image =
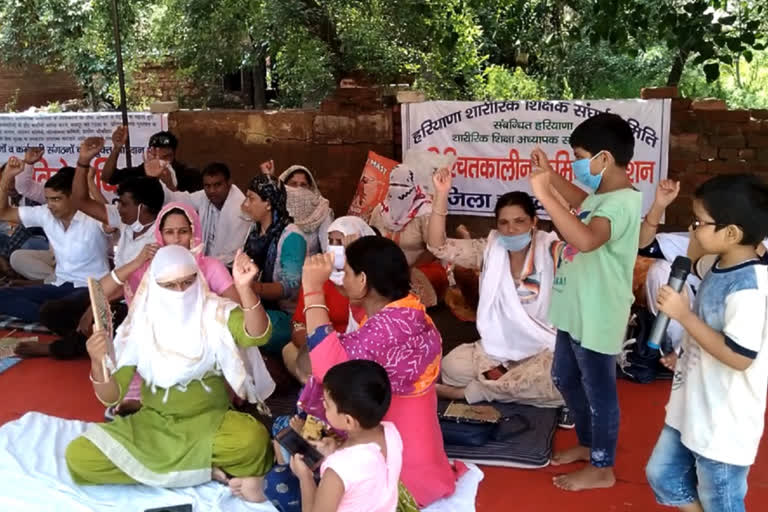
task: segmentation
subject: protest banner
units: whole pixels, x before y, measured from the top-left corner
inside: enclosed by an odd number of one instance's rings
[[[498,196],[516,189],[531,193],[529,177],[532,171],[531,150],[539,145],[546,153],[554,170],[573,182],[572,162],[574,158],[569,142],[569,137],[574,128],[584,120],[602,112],[616,113],[628,121],[635,138],[634,156],[626,171],[634,187],[643,192],[643,214],[649,210],[659,181],[667,177],[669,127],[671,99],[658,100],[531,101],[462,102],[440,101],[404,104],[402,118],[403,150],[404,158],[411,150],[424,150],[455,155],[457,159],[452,169],[454,179],[449,201],[449,212],[455,214],[491,216]]]
[[[398,162],[382,156],[370,150],[355,194],[348,210],[347,215],[353,215],[361,217],[367,222],[374,208],[386,197],[389,186],[389,175]]]
[[[63,166],[76,166],[80,142],[90,136],[100,136],[105,138],[105,145],[100,154],[92,163],[97,170],[96,179],[100,188],[110,196],[114,194],[116,188],[101,182],[100,171],[112,151],[112,133],[122,122],[121,114],[117,112],[99,112],[95,113],[26,113],[0,114],[0,162],[6,162],[12,155],[22,159],[28,146],[44,147],[45,151],[43,158],[35,165],[35,179],[43,183]],[[151,134],[168,129],[167,114],[137,113],[129,113],[129,128],[134,166],[141,162]],[[125,167],[125,148],[118,159],[118,167]]]

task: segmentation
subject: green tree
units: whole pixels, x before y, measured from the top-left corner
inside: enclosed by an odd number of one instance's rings
[[[112,29],[112,6],[110,0],[95,0],[88,2],[73,2],[66,0],[9,0],[0,5],[0,60],[8,65],[25,66],[34,63],[48,69],[64,69],[73,73],[79,81],[92,107],[99,108],[105,102],[114,105],[115,99],[110,93],[110,89],[116,79],[116,59],[113,46]],[[129,59],[136,47],[133,35],[141,12],[151,3],[147,0],[134,0],[120,3],[120,14],[123,26],[123,51]]]
[[[602,40],[621,50],[634,54],[641,50],[663,43],[672,51],[674,57],[669,70],[667,85],[675,85],[679,83],[686,64],[692,57],[694,65],[701,66],[709,82],[718,79],[721,64],[729,64],[743,56],[749,61],[754,50],[765,49],[765,20],[768,9],[767,0],[661,0],[654,2],[643,2],[635,0],[572,0],[571,5],[578,17],[572,28],[573,39],[588,38],[594,45]]]

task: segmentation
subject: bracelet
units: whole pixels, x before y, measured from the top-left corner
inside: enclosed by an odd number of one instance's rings
[[[110,273],[111,278],[119,285],[122,286],[124,285],[124,282],[120,280],[115,271],[116,270],[112,270]]]
[[[304,295],[304,299],[305,299],[314,295],[319,295],[323,294],[323,291],[312,291],[314,292],[305,293]]]
[[[649,221],[647,217],[646,216],[643,220],[647,225],[653,228],[658,228],[659,226],[659,224],[654,224]]]
[[[102,382],[94,380],[94,379],[92,375],[92,371],[89,371],[89,379],[93,384],[102,385],[107,384],[110,382],[109,380]]]
[[[306,306],[303,311],[304,315],[306,316],[307,311],[311,309],[323,309],[328,313],[329,313],[329,309],[326,305],[322,304],[312,304]]]
[[[447,210],[443,212],[438,211],[434,209],[433,208],[432,213],[433,213],[439,216],[444,216],[444,217],[448,215],[448,211]]]
[[[241,307],[241,308],[244,312],[251,311],[252,311],[261,306],[262,302],[260,298],[259,298],[258,302],[252,306],[248,307],[249,308]]]
[[[77,164],[77,166],[83,168],[89,169],[90,167],[90,162],[89,162],[85,164],[81,163],[78,159]]]

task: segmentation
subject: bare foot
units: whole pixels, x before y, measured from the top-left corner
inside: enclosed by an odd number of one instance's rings
[[[455,400],[463,400],[465,397],[464,392],[465,388],[456,387],[438,383],[436,386],[436,390],[438,397],[450,399]]]
[[[672,353],[666,355],[660,358],[660,361],[663,366],[672,371],[674,371],[678,358],[676,353],[672,352]]]
[[[225,484],[229,484],[230,479],[226,473],[220,468],[214,466],[212,469],[212,480]]]
[[[566,474],[553,477],[553,482],[555,486],[561,489],[571,491],[578,491],[590,489],[607,488],[611,487],[615,484],[616,479],[612,468],[598,468],[588,464],[587,466],[579,470]]]
[[[267,501],[263,491],[263,477],[245,477],[243,478],[233,478],[229,480],[229,486],[233,494],[241,498],[246,501],[255,502],[260,502]]]
[[[19,342],[14,349],[14,353],[18,356],[23,357],[47,357],[51,355],[49,344],[36,342]]]
[[[588,462],[590,459],[590,448],[579,445],[563,451],[556,453],[552,456],[550,463],[551,465],[556,466],[568,464],[575,462],[583,461]]]

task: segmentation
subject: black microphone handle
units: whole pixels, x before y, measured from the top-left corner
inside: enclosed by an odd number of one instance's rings
[[[670,319],[666,314],[660,312],[657,316],[650,335],[647,341],[647,345],[653,349],[657,349],[660,347],[667,329]],[[680,279],[674,276],[670,276],[668,284],[675,291],[679,293],[682,289],[685,283],[685,279]]]

